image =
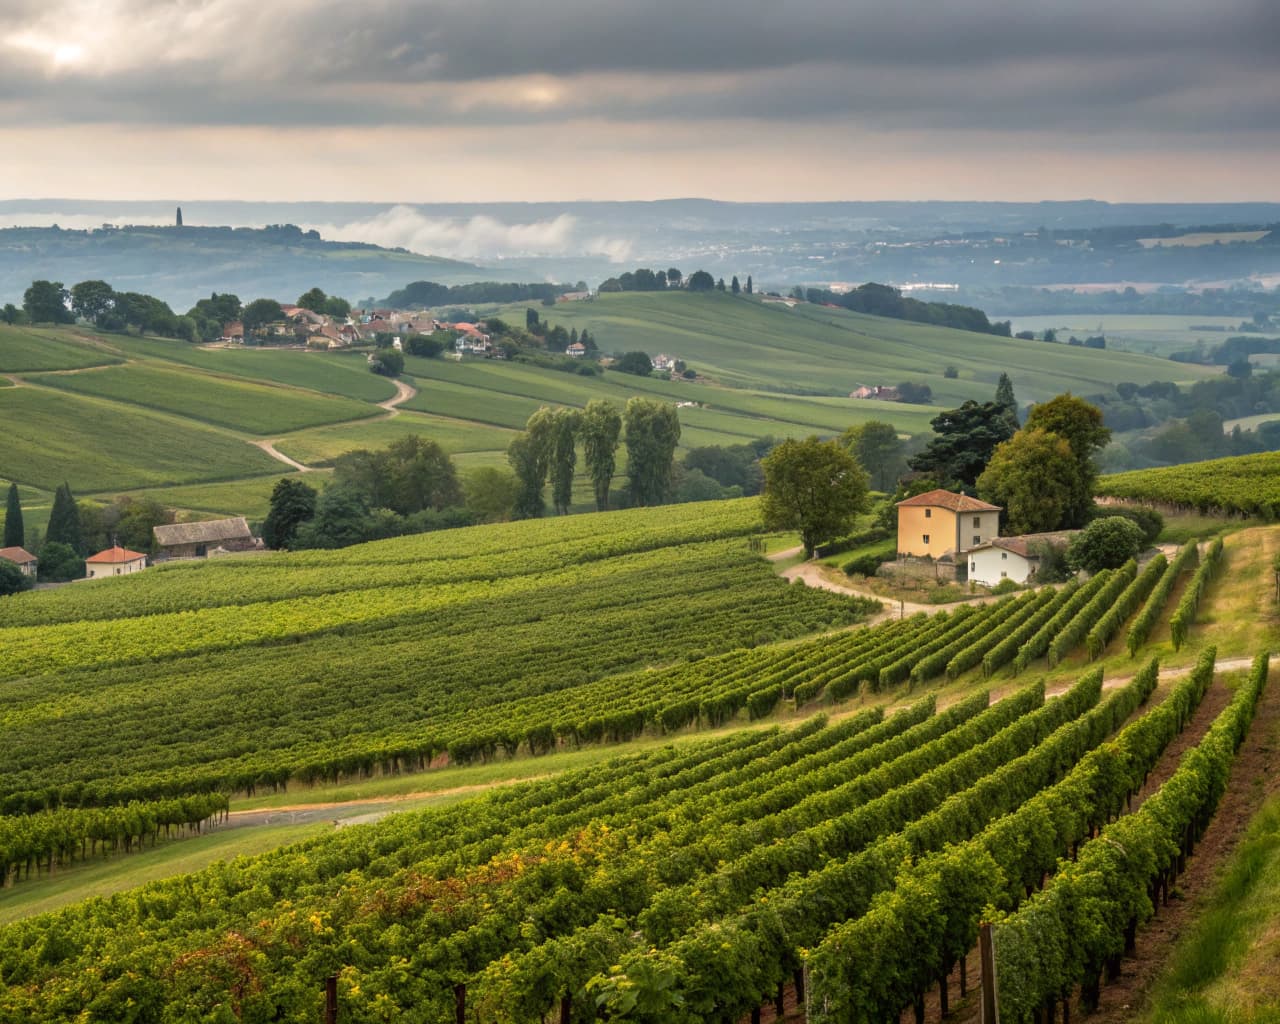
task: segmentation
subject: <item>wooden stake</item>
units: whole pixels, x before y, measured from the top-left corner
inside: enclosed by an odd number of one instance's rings
[[[994,948],[990,922],[980,923],[979,940],[982,974],[981,1024],[999,1024],[998,990],[995,969]]]
[[[325,1001],[324,1020],[325,1024],[337,1024],[337,992],[338,978],[335,974],[325,979]]]

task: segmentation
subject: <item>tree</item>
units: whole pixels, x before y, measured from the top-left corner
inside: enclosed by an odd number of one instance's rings
[[[338,548],[368,540],[370,508],[364,497],[356,488],[340,483],[335,479],[317,498],[314,516],[296,529],[293,546],[300,548]]]
[[[731,292],[735,295],[740,294],[741,288],[738,278],[735,274],[731,281]]]
[[[124,547],[140,552],[153,553],[155,546],[154,527],[171,523],[174,519],[173,511],[152,498],[146,497],[135,499],[124,497],[117,499],[116,504],[119,509],[114,531],[116,541]]]
[[[13,325],[26,315],[11,303],[6,303],[0,311],[0,317],[6,324]]]
[[[715,280],[707,271],[699,270],[691,274],[686,284],[686,290],[693,292],[711,292],[715,287]]]
[[[324,313],[328,298],[325,292],[318,287],[314,287],[297,298],[296,306],[318,313]]]
[[[325,302],[323,310],[321,310],[324,314],[336,319],[344,320],[350,316],[351,310],[351,303],[344,299],[336,296],[329,296]]]
[[[25,547],[25,530],[23,516],[17,484],[11,483],[8,491],[7,498],[5,522],[3,536],[3,547]]]
[[[865,471],[838,441],[819,441],[816,435],[802,441],[787,439],[777,446],[761,461],[765,479],[762,506],[763,520],[769,529],[798,529],[807,557],[812,557],[816,546],[847,531],[867,505],[868,480]]]
[[[1062,526],[1068,510],[1077,499],[1079,487],[1077,462],[1066,440],[1041,428],[1027,427],[997,447],[987,467],[977,481],[979,497],[1005,508],[1007,532],[1014,534],[1038,533],[1056,530]]]
[[[1094,573],[1106,568],[1117,568],[1139,553],[1143,545],[1142,529],[1139,525],[1126,518],[1114,516],[1094,520],[1080,533],[1074,537],[1068,547],[1066,556],[1068,564],[1072,569]]]
[[[98,280],[90,280],[81,282],[73,286],[70,292],[71,306],[76,315],[97,324],[102,316],[114,307],[115,293],[111,286],[104,281]]]
[[[1005,411],[1012,430],[1016,431],[1019,426],[1018,409],[1012,383],[1007,373],[1002,372],[998,380],[994,402]]]
[[[241,314],[241,318],[246,335],[256,332],[268,324],[285,319],[280,303],[272,299],[262,298],[254,300],[244,307]]]
[[[615,470],[617,450],[622,428],[622,415],[613,403],[600,399],[592,399],[587,405],[582,415],[579,431],[583,441],[584,457],[588,474],[591,478],[597,511],[607,510],[610,485]]]
[[[754,446],[745,444],[729,446],[701,446],[688,451],[683,460],[684,468],[691,472],[698,472],[713,480],[724,488],[739,488],[742,494],[749,495],[758,494],[763,487],[763,474],[759,464],[759,457]]]
[[[543,496],[547,467],[545,454],[540,448],[536,440],[527,431],[519,434],[508,444],[507,457],[517,481],[517,490],[513,507],[514,516],[521,519],[541,517],[546,509]]]
[[[358,493],[369,508],[388,508],[403,517],[431,509],[440,510],[461,505],[462,494],[455,467],[446,452],[436,442],[418,435],[407,435],[376,451],[361,449],[345,453],[336,460],[334,466],[334,483]]]
[[[65,482],[56,489],[46,533],[46,544],[51,542],[65,544],[82,557],[87,553],[85,546],[79,510],[68,484]]]
[[[899,477],[906,471],[906,444],[898,435],[896,428],[886,422],[873,420],[847,428],[841,438],[841,443],[867,472],[874,489],[881,491],[892,491]]]
[[[636,397],[629,400],[625,408],[624,417],[629,479],[628,487],[632,504],[637,506],[662,504],[670,490],[672,463],[682,428],[674,405],[648,399]]]
[[[666,280],[669,288],[680,288],[682,281],[682,272],[677,268],[671,267],[666,270]]]
[[[68,544],[56,541],[46,541],[39,552],[38,577],[41,581],[62,582],[85,577],[85,566],[83,556]]]
[[[553,506],[558,514],[567,514],[572,500],[572,489],[576,460],[576,440],[581,421],[581,413],[572,409],[558,409],[555,414],[549,461],[549,472],[552,488]]]
[[[653,366],[651,359],[646,353],[639,351],[632,351],[626,353],[617,359],[613,366],[615,370],[640,376],[647,376],[652,372]]]
[[[1065,512],[1063,525],[1069,527],[1081,527],[1090,520],[1093,494],[1097,473],[1092,457],[1110,441],[1111,431],[1103,425],[1103,415],[1100,409],[1085,400],[1072,396],[1069,392],[1033,407],[1027,417],[1026,427],[1044,429],[1065,439],[1070,446],[1077,463],[1077,488],[1075,497]],[[1216,437],[1221,438],[1220,425]]]
[[[491,466],[477,468],[467,475],[463,483],[466,508],[477,521],[488,523],[505,521],[511,518],[519,489],[519,482],[513,473]]]
[[[24,591],[32,586],[32,579],[26,574],[14,563],[4,559],[0,559],[0,596],[6,596]]]
[[[726,286],[723,278],[721,276],[716,282],[715,289],[721,292],[726,292]]]
[[[753,285],[752,276],[748,275],[745,287],[745,293],[749,295],[753,294]]]
[[[909,460],[910,468],[930,475],[943,482],[957,482],[971,487],[985,468],[997,446],[1012,436],[1013,431],[1002,407],[993,402],[979,403],[970,399],[958,408],[941,413],[931,421],[935,434],[924,450]]]
[[[397,351],[393,348],[389,348],[380,351],[373,355],[369,362],[370,369],[373,373],[393,378],[399,377],[404,368],[404,357],[401,351]]]
[[[31,323],[70,323],[75,320],[68,308],[69,294],[60,282],[52,282],[45,280],[36,280],[24,292],[23,309]]]
[[[183,227],[183,217],[181,208],[179,205],[176,210],[176,217],[175,226],[179,228]]]
[[[288,478],[281,478],[274,487],[271,495],[269,511],[262,528],[262,537],[267,546],[274,549],[288,548],[294,542],[298,528],[315,515],[318,492],[302,481]]]

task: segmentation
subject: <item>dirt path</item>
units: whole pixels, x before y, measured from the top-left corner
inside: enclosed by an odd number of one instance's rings
[[[303,473],[315,471],[315,467],[308,467],[292,459],[275,448],[273,440],[256,440],[249,442],[264,451],[268,455],[298,471]]]
[[[467,796],[488,791],[497,787],[548,778],[543,774],[512,779],[432,790],[332,802],[299,803],[278,807],[231,811],[223,828],[239,828],[286,824],[303,824],[321,821],[332,821],[337,827],[376,821],[398,810],[410,810],[414,804],[440,798]]]
[[[786,569],[780,575],[789,581],[800,580],[808,586],[838,593],[864,597],[881,601],[887,610],[878,617],[869,621],[878,622],[882,619],[910,615],[920,612],[933,613],[962,605],[988,604],[1000,600],[998,595],[990,595],[938,605],[896,600],[866,589],[859,588],[837,578],[834,570],[817,562],[805,562]],[[771,561],[782,561],[798,553],[803,549],[795,548],[768,556]]]
[[[418,393],[416,388],[395,378],[392,382],[397,390],[397,394],[391,398],[377,405],[389,412],[388,418],[393,418],[399,414],[399,406],[415,397]]]

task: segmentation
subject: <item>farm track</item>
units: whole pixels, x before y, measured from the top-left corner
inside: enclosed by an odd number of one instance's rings
[[[254,440],[249,442],[260,449],[273,458],[298,471],[304,473],[316,471],[316,467],[310,467],[302,464],[284,454],[275,448],[273,440]]]
[[[377,404],[381,408],[387,410],[389,414],[386,418],[390,419],[398,416],[400,411],[398,407],[404,403],[413,399],[418,393],[417,389],[395,378],[392,382],[397,390],[397,394],[391,398]]]

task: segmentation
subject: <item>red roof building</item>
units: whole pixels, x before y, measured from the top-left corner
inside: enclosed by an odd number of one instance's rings
[[[16,564],[25,575],[36,576],[37,564],[37,558],[22,547],[6,547],[0,549],[0,558]]]
[[[86,578],[93,579],[116,575],[122,575],[145,569],[147,556],[116,545],[108,549],[86,558]]]

